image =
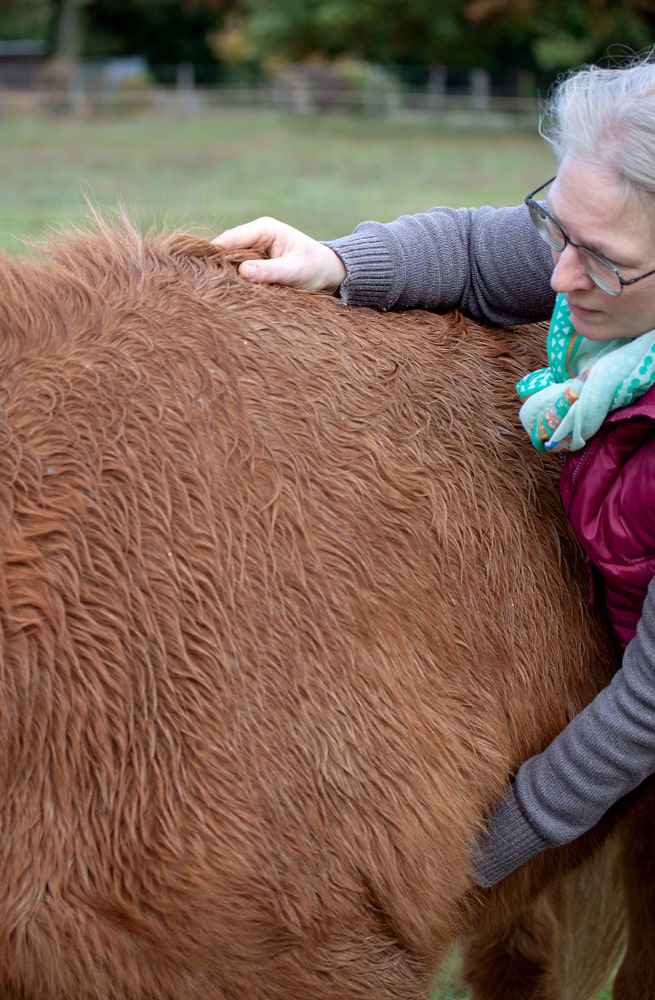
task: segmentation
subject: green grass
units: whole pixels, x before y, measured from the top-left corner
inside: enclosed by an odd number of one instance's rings
[[[463,206],[513,204],[552,173],[553,157],[537,134],[515,131],[442,131],[424,118],[395,120],[331,116],[307,119],[262,112],[224,111],[188,118],[157,116],[89,120],[53,117],[0,118],[0,245],[14,255],[20,252],[26,239],[35,239],[50,228],[89,220],[85,197],[102,210],[112,210],[121,202],[139,224],[184,226],[214,235],[224,228],[263,214],[274,215],[321,239],[348,233],[361,219],[389,220],[402,213],[424,210],[436,204]],[[454,956],[445,966],[433,1000],[462,1000],[467,995],[457,987]]]
[[[440,970],[434,992],[432,994],[432,1000],[468,1000],[469,994],[458,985],[458,960],[457,951],[454,947]],[[597,995],[596,1000],[611,1000],[611,983]]]
[[[334,117],[304,118],[257,111],[219,111],[187,118],[164,116],[95,119],[29,117],[0,119],[0,244],[11,253],[19,252],[23,237],[37,237],[49,227],[84,221],[88,216],[85,197],[104,210],[123,203],[141,225],[178,225],[212,233],[263,214],[274,215],[321,239],[348,233],[361,219],[389,220],[402,213],[420,211],[435,205],[513,204],[551,172],[552,156],[536,132],[504,131],[440,131],[426,119],[386,119]]]

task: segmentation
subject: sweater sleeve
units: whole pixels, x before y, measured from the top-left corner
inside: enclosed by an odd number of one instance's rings
[[[592,827],[613,804],[632,790],[655,771],[655,578],[650,583],[635,637],[626,648],[621,668],[610,683],[551,743],[542,753],[527,760],[520,768],[513,783],[491,814],[486,831],[473,851],[474,880],[481,886],[491,886],[543,849],[568,843]]]
[[[551,251],[535,231],[525,205],[509,208],[453,209],[441,206],[424,213],[403,216],[390,223],[364,222],[357,227],[352,235],[326,242],[343,260],[348,274],[340,289],[341,300],[350,305],[399,310],[417,308],[445,311],[457,308],[474,319],[500,325],[512,325],[549,318],[555,297],[549,281],[553,265]]]

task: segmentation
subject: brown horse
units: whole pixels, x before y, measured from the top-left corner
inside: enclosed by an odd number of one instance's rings
[[[602,840],[601,831],[538,858],[489,893],[472,888],[467,853],[486,813],[521,760],[545,745],[611,676],[618,659],[605,624],[588,606],[585,567],[559,507],[555,475],[518,430],[513,384],[539,357],[543,333],[488,330],[457,315],[383,314],[341,307],[334,299],[246,284],[207,240],[171,234],[149,236],[99,223],[96,233],[64,233],[33,258],[0,261],[0,740],[0,996],[41,1000],[308,1000],[424,1000],[441,959],[456,937],[466,936],[465,965],[476,996],[506,1000],[566,995],[572,975],[565,959],[585,940],[590,968],[576,972],[575,1000],[590,996],[617,959],[623,932],[613,867],[615,849],[568,877]],[[603,900],[602,940],[588,929]],[[569,952],[556,942],[563,925]]]

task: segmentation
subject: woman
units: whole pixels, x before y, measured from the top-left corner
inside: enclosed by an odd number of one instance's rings
[[[367,221],[345,238],[322,244],[273,219],[261,219],[225,232],[214,241],[229,249],[253,247],[268,254],[270,259],[243,262],[239,269],[246,279],[337,293],[344,303],[388,309],[460,309],[472,317],[498,324],[516,324],[553,316],[548,337],[549,367],[525,377],[517,387],[522,400],[521,419],[537,448],[558,451],[563,458],[561,492],[566,511],[589,558],[624,651],[622,666],[608,687],[561,732],[544,752],[525,761],[490,817],[485,834],[472,853],[475,882],[490,887],[539,851],[569,842],[593,826],[610,807],[655,771],[655,316],[655,61],[648,58],[615,69],[588,67],[570,75],[555,88],[543,134],[557,152],[557,176],[539,187],[517,208],[477,210],[438,208],[385,225]]]

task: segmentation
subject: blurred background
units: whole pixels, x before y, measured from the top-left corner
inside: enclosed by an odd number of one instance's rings
[[[176,225],[209,234],[261,214],[276,215],[321,239],[348,233],[363,218],[389,219],[436,205],[514,204],[551,173],[551,154],[537,134],[539,106],[557,74],[586,61],[610,62],[649,46],[655,35],[655,5],[649,0],[390,0],[99,0],[0,0],[0,245],[13,254],[52,226],[79,224],[89,216],[88,203],[110,213],[120,203],[142,226]]]

